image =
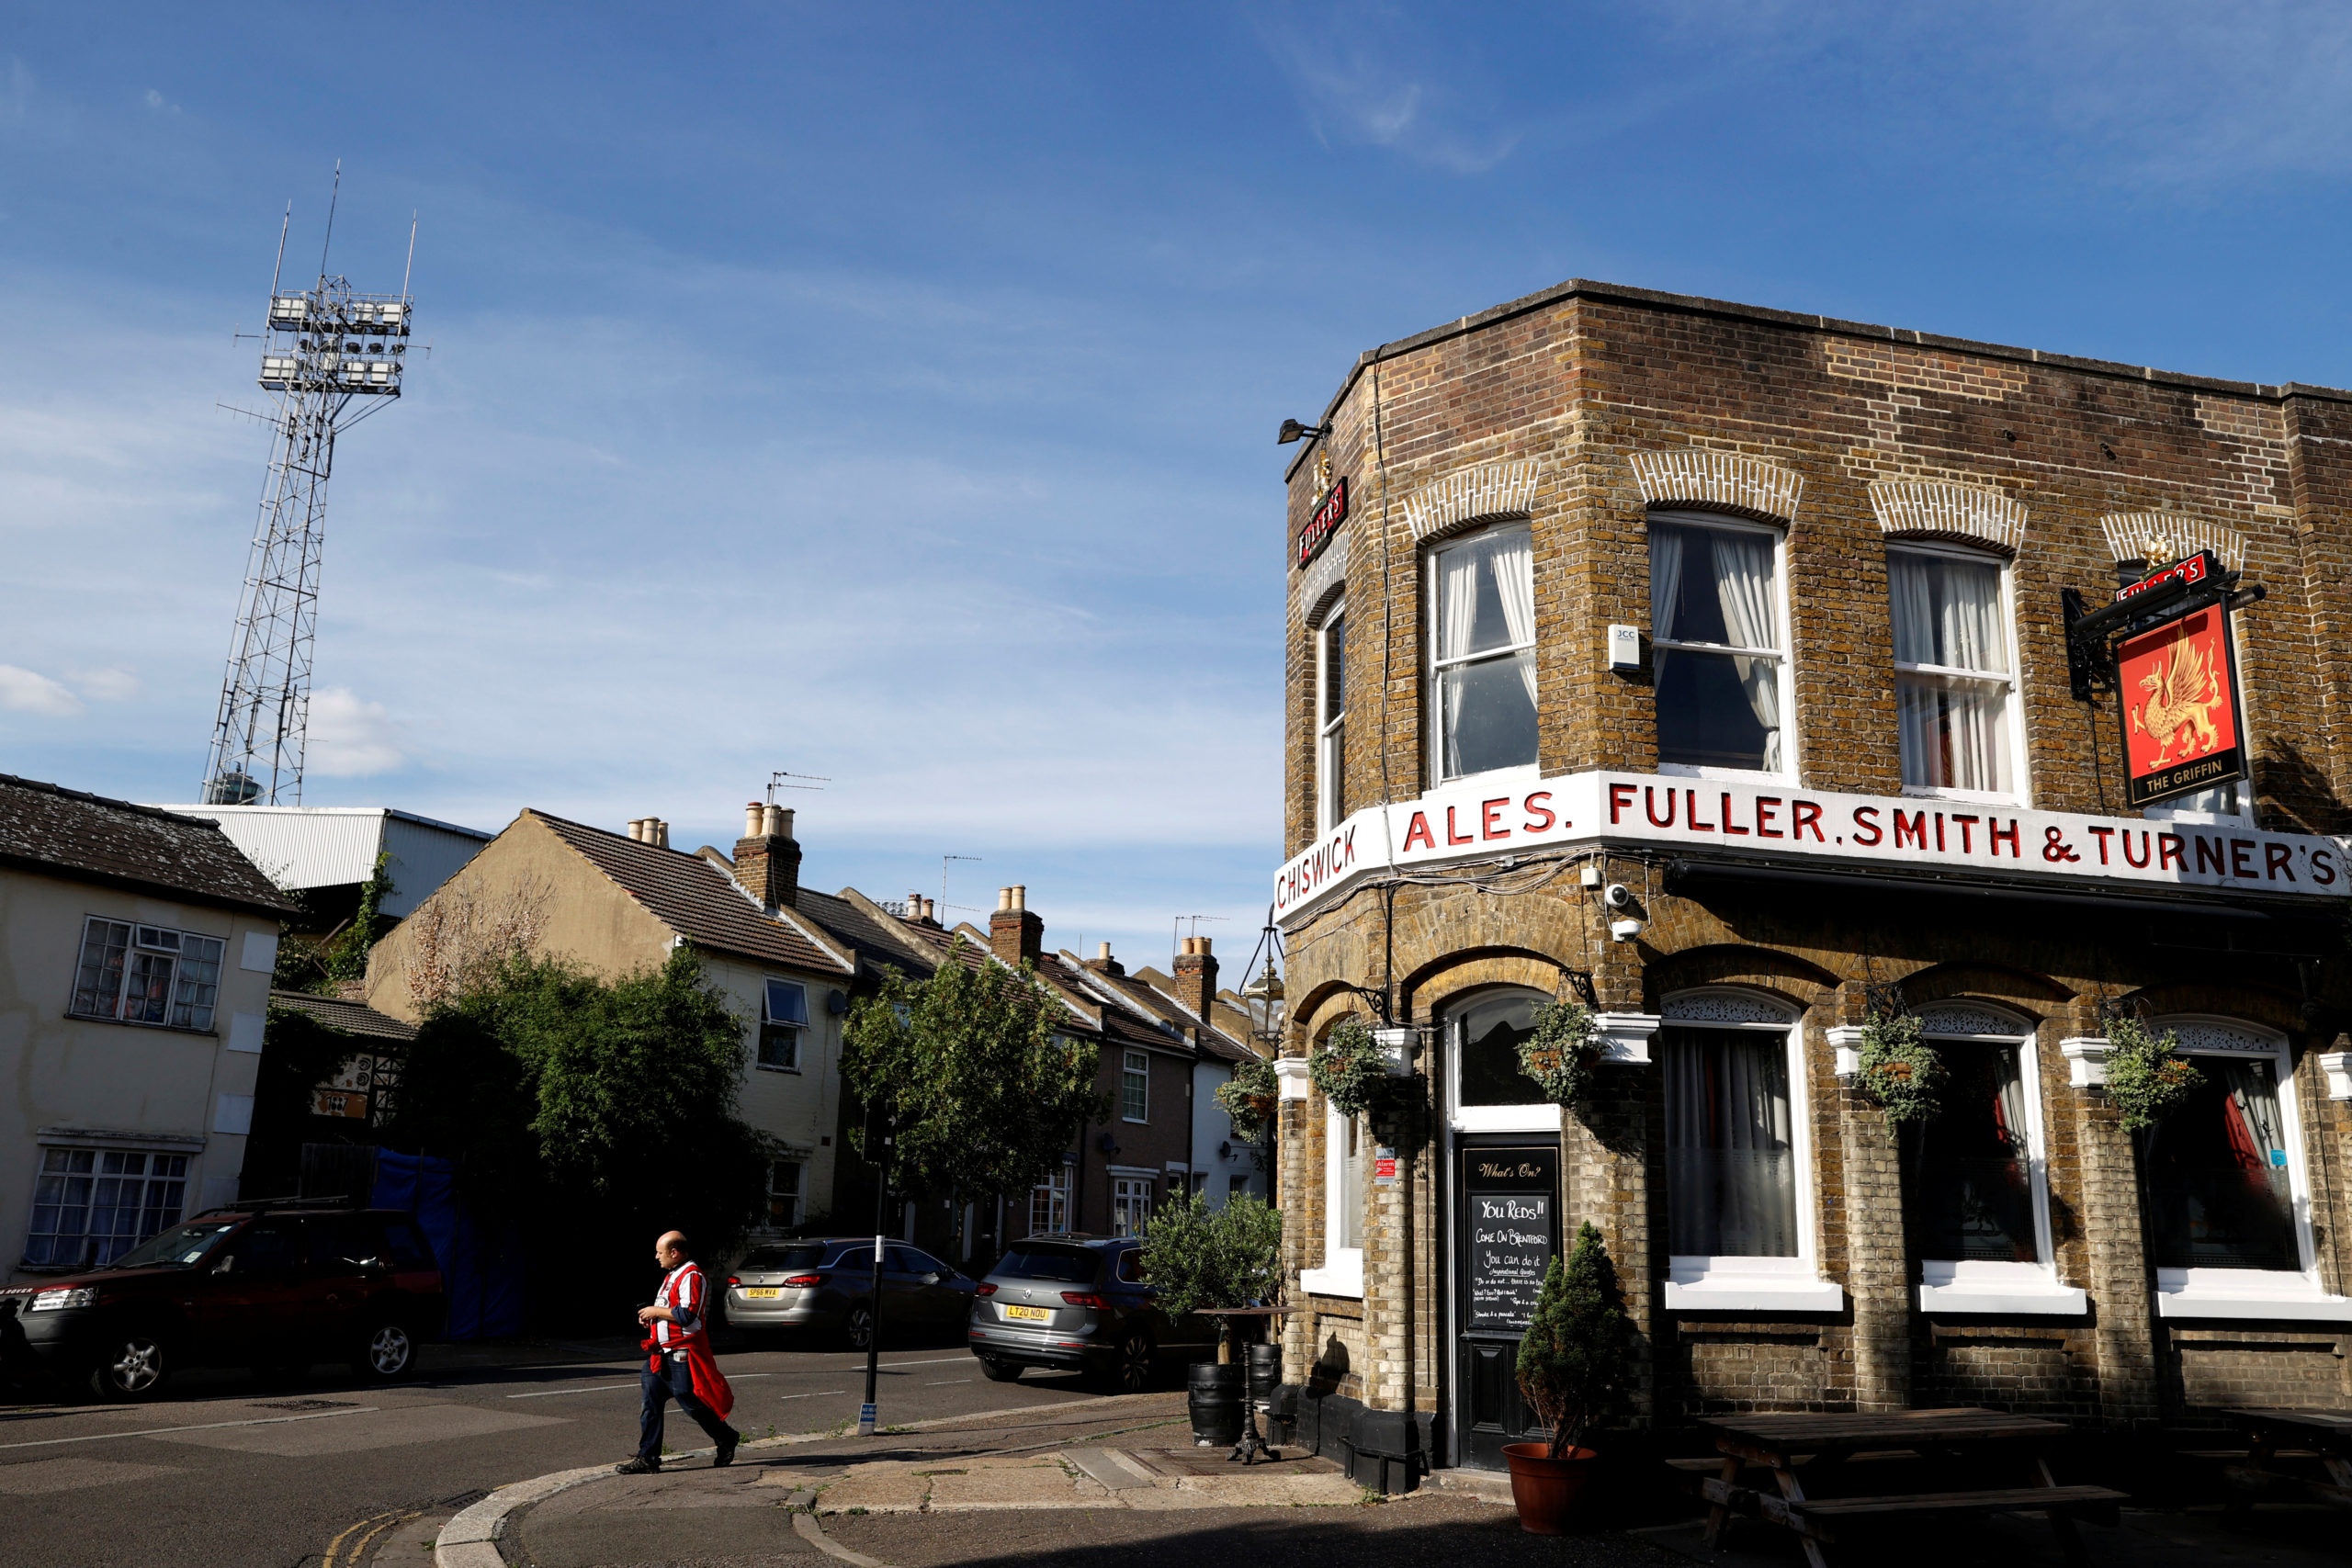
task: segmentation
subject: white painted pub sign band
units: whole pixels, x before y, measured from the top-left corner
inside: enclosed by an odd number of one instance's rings
[[[1288,920],[1370,874],[1570,845],[1677,846],[1804,862],[1830,861],[1868,867],[1937,867],[2075,884],[2104,883],[2229,888],[2274,897],[2346,897],[2352,890],[2346,843],[2332,838],[2260,831],[2237,825],[2084,816],[1940,799],[1871,796],[1805,790],[1774,783],[1737,784],[1676,776],[1589,773],[1502,785],[1478,781],[1435,790],[1415,800],[1362,809],[1283,865],[1274,878],[1275,918]]]

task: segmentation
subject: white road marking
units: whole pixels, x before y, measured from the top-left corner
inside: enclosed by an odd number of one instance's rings
[[[382,1407],[360,1406],[348,1409],[328,1411],[295,1416],[153,1428],[4,1444],[0,1444],[1,1450],[159,1435],[169,1435],[191,1431],[253,1427],[317,1420],[379,1411]]]
[[[780,1402],[810,1397],[820,1397],[847,1393],[848,1390],[834,1390],[780,1396]]]
[[[977,1380],[967,1378],[960,1380],[946,1380],[926,1383],[924,1386],[933,1387],[957,1385],[969,1383]]]
[[[510,1399],[516,1399],[557,1396],[625,1389],[635,1389],[640,1386],[638,1382],[616,1382],[585,1387],[546,1391],[538,1391],[505,1395]]]

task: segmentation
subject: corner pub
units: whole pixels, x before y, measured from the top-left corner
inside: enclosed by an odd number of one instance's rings
[[[1725,1413],[1988,1405],[2114,1434],[2211,1423],[2223,1406],[2352,1404],[2352,992],[2346,976],[2352,736],[2352,392],[2239,383],[1577,280],[1363,354],[1297,449],[1288,477],[1285,852],[1272,891],[1289,993],[1277,1135],[1286,1212],[1283,1371],[1296,1438],[1392,1492],[1447,1465],[1501,1469],[1501,1445],[1534,1435],[1511,1371],[1532,1282],[1584,1220],[1602,1233],[1637,1334],[1634,1422],[1653,1431]],[[1939,1115],[1898,1125],[1860,1080],[1867,1024],[1907,1017],[1948,1072]],[[2197,1085],[2148,1130],[2128,1131],[2106,1070],[2120,1021],[2176,1041]],[[1564,1110],[1521,1071],[1518,1046],[1552,1000],[1580,1001],[1600,1050],[1589,1093]],[[1372,1026],[1400,1087],[1385,1110],[1351,1119],[1326,1104],[1307,1064],[1349,1017]],[[1512,1216],[1499,1245],[1471,1246],[1472,1213]]]

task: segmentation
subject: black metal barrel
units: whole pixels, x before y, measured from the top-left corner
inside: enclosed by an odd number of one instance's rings
[[[1247,1346],[1247,1382],[1250,1403],[1262,1408],[1272,1397],[1281,1382],[1282,1367],[1282,1348],[1277,1344],[1259,1343]]]
[[[1190,1366],[1188,1381],[1188,1407],[1195,1446],[1228,1446],[1239,1442],[1243,1418],[1244,1367],[1205,1362]]]

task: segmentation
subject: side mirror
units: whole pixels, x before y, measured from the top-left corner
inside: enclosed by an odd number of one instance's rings
[[[945,1276],[936,1271],[922,1275],[922,1282],[927,1285],[934,1285],[942,1282]]]
[[[222,1257],[212,1268],[211,1272],[218,1274],[224,1274],[232,1272],[235,1259],[233,1255]]]

